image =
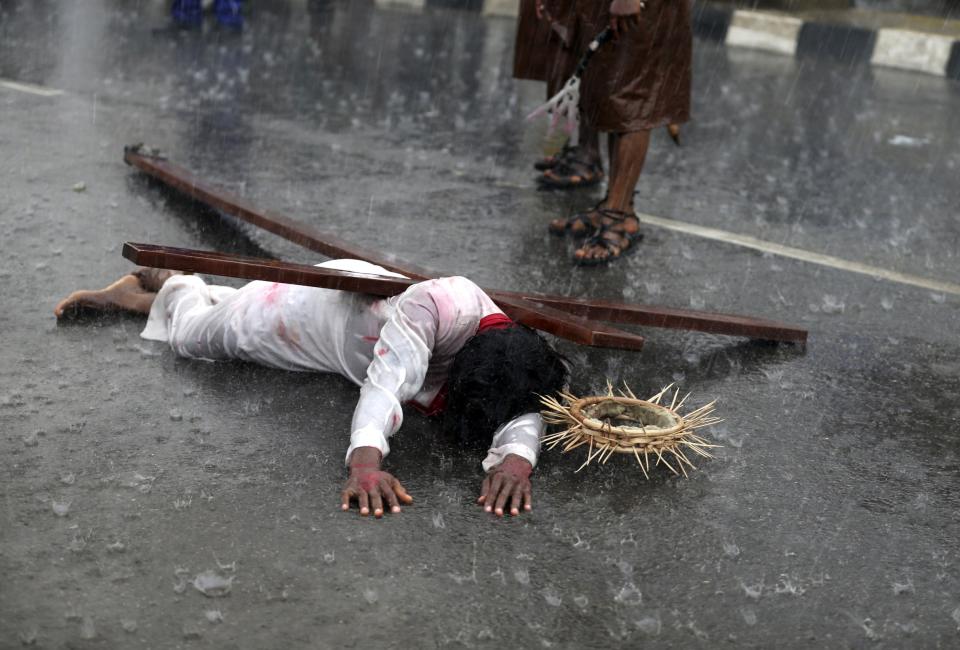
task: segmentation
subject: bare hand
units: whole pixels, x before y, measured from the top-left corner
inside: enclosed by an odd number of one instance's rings
[[[613,0],[610,7],[611,20],[610,21],[610,26],[613,31],[614,39],[619,38],[620,33],[629,27],[639,23],[639,14],[643,5],[642,0]]]
[[[356,499],[361,516],[367,516],[372,510],[375,517],[380,518],[384,513],[384,500],[388,504],[392,513],[401,513],[400,503],[408,505],[413,502],[413,497],[408,494],[397,478],[380,469],[381,456],[379,450],[371,447],[362,447],[354,450],[350,460],[350,475],[341,494],[341,507],[343,511],[349,510],[351,500]]]
[[[520,514],[521,507],[529,512],[532,508],[530,476],[532,472],[532,465],[525,459],[518,455],[508,454],[502,463],[489,472],[483,482],[480,496],[477,502],[483,505],[486,512],[494,512],[498,516],[503,516],[508,499],[510,500],[510,515],[515,516]]]

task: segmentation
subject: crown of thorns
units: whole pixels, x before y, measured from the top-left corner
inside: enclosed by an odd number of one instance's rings
[[[720,447],[693,433],[698,429],[718,423],[721,419],[713,416],[716,400],[685,414],[679,413],[690,393],[678,400],[680,392],[676,387],[671,398],[668,393],[674,388],[672,384],[646,400],[638,399],[626,384],[618,396],[614,394],[612,385],[608,383],[608,395],[579,398],[561,391],[559,400],[551,396],[541,397],[543,419],[548,423],[565,427],[560,431],[544,436],[543,441],[549,450],[561,445],[564,454],[587,444],[587,458],[577,471],[595,461],[606,463],[614,453],[630,453],[634,455],[645,477],[649,478],[652,455],[655,459],[654,467],[663,464],[675,474],[687,476],[686,468],[696,469],[685,452],[708,458],[713,457],[708,449]],[[673,459],[680,471],[670,463]],[[670,401],[669,407],[664,403],[668,397]]]

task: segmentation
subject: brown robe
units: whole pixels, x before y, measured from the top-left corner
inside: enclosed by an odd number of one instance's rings
[[[574,23],[573,9],[577,0],[521,0],[514,56],[514,78],[547,82],[547,97],[553,97],[573,73],[577,62],[576,53],[571,47],[571,28]],[[538,1],[543,3],[550,19],[539,20],[536,15],[536,5]]]
[[[688,121],[690,117],[692,46],[692,32],[689,0],[646,0],[637,24],[621,32],[618,40],[613,40],[602,46],[595,54],[583,75],[581,89],[581,115],[599,131],[620,133],[647,130]],[[576,0],[572,37],[578,54],[586,51],[588,43],[610,22],[609,0]]]

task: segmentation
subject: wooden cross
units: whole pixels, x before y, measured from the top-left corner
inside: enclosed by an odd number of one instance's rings
[[[263,210],[204,182],[188,171],[137,145],[125,148],[124,160],[159,181],[216,210],[256,226],[328,257],[360,259],[403,275],[410,279],[352,273],[298,264],[147,244],[125,243],[123,256],[140,265],[223,276],[315,286],[387,296],[399,294],[411,284],[435,276],[429,270],[402,262],[396,258],[359,247],[282,215]],[[781,342],[806,343],[807,330],[774,321],[727,314],[558,296],[485,290],[504,312],[515,321],[578,343],[593,346],[640,350],[644,337],[598,322],[603,321],[707,332]]]

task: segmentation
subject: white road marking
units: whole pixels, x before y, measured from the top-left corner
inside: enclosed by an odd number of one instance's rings
[[[41,86],[0,79],[0,86],[13,90],[30,94],[48,97],[58,96],[64,94],[62,90],[46,88]]]
[[[641,213],[637,214],[641,222],[650,225],[756,250],[840,270],[908,285],[936,292],[960,295],[960,284],[912,275],[801,249],[764,241],[753,237]]]

